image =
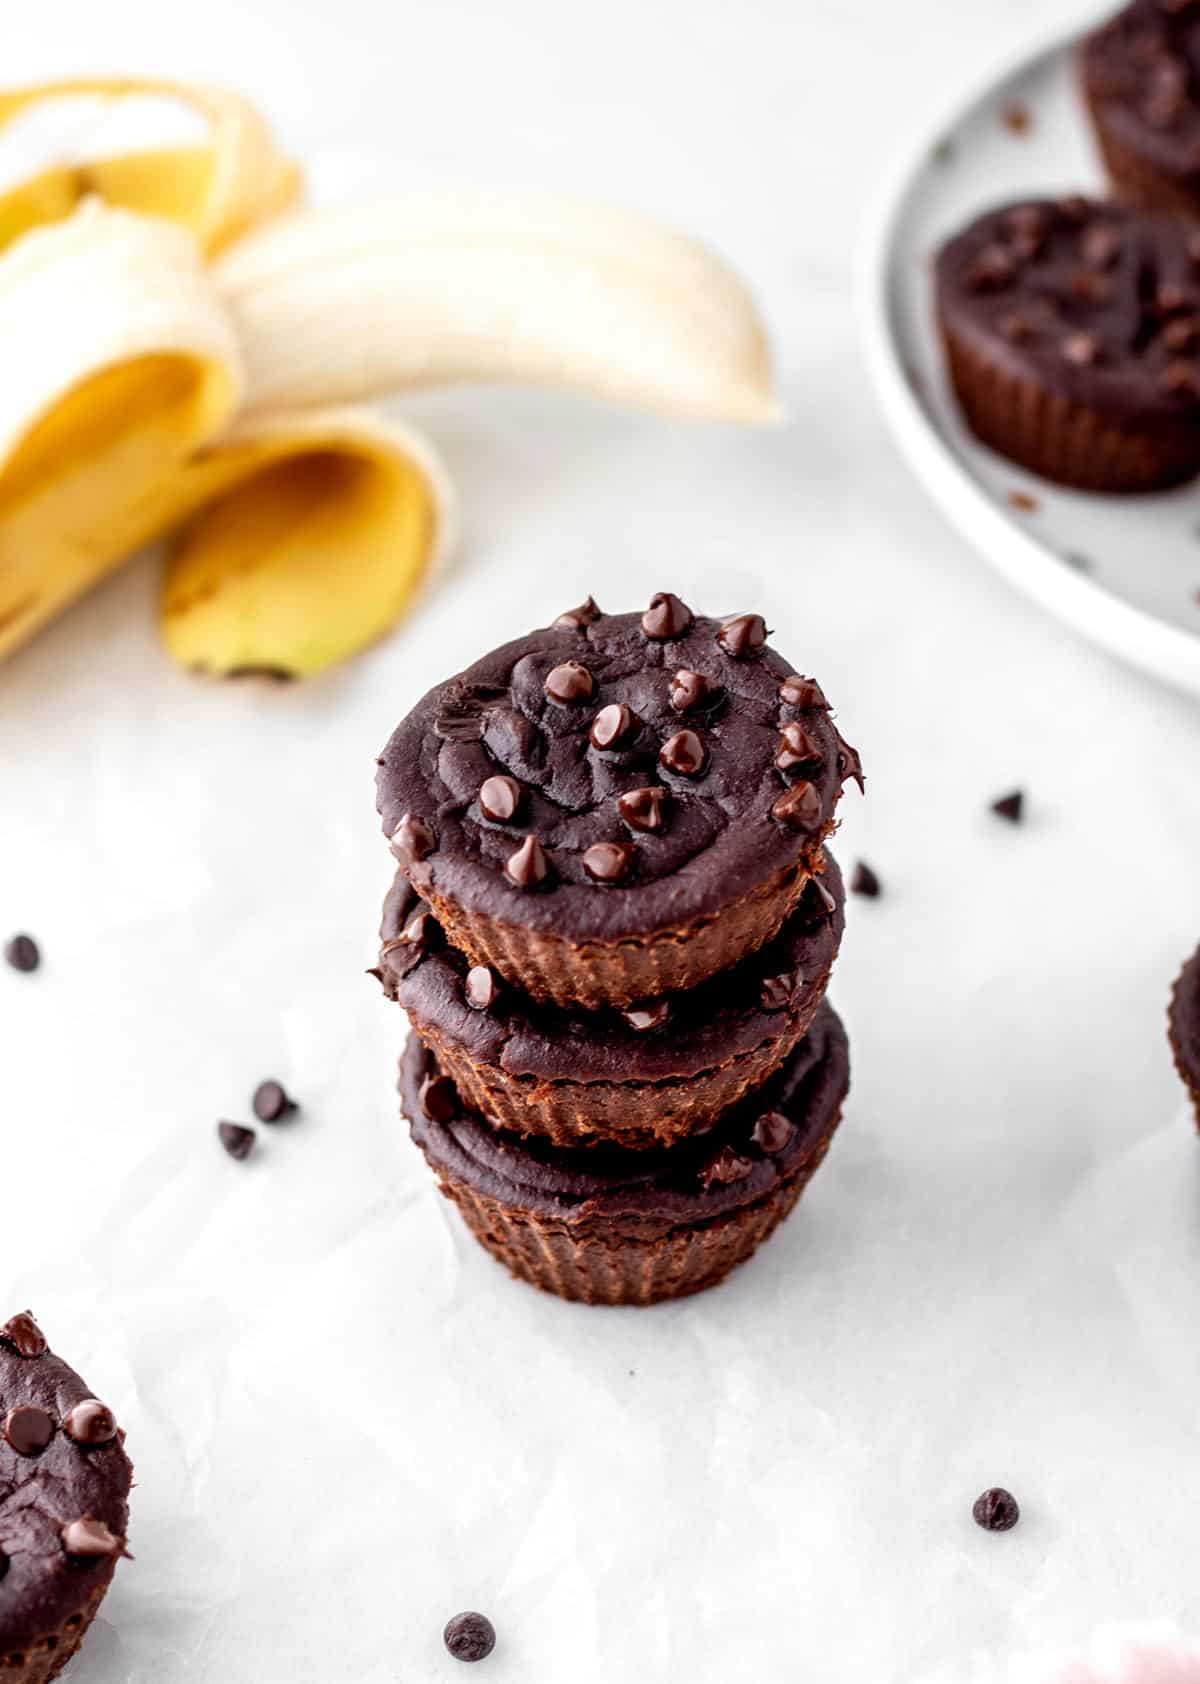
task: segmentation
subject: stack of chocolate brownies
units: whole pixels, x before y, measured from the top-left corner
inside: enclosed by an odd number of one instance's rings
[[[702,619],[671,593],[656,594],[643,614],[603,615],[591,600],[433,689],[395,731],[378,765],[378,807],[400,871],[386,900],[378,976],[412,1023],[399,1083],[413,1138],[479,1241],[521,1278],[570,1300],[643,1304],[705,1289],[746,1259],[788,1214],[828,1149],[849,1084],[847,1036],[824,996],[843,930],[843,881],[824,845],[846,779],[863,780],[857,753],[840,737],[821,689],[771,650],[761,615]]]

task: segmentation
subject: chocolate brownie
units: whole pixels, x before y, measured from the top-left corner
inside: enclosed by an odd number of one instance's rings
[[[0,1672],[7,1684],[48,1684],[75,1653],[107,1590],[125,1546],[132,1469],[114,1419],[75,1372],[50,1351],[33,1318],[26,1312],[12,1316],[0,1329]]]
[[[621,1008],[700,983],[772,938],[822,864],[822,851],[846,777],[862,778],[857,755],[841,738],[819,686],[798,674],[767,644],[767,628],[754,613],[720,620],[697,616],[677,598],[660,592],[643,614],[605,615],[590,602],[496,651],[430,692],[395,731],[378,765],[378,805],[394,854],[454,946],[537,1000]]]
[[[1193,0],[1136,0],[1084,40],[1080,56],[1081,79],[1086,103],[1115,195],[1125,201],[1144,209],[1200,216],[1200,6]]]
[[[401,1063],[401,1096],[414,1139],[480,1243],[521,1278],[562,1297],[590,1302],[644,1304],[705,1289],[746,1259],[789,1213],[829,1147],[849,1084],[848,1046],[841,1022],[824,1001],[808,1033],[775,1076],[726,1115],[711,1132],[667,1147],[635,1152],[608,1144],[574,1150],[497,1130],[468,1108],[414,1031]]]
[[[1142,492],[1174,485],[1200,473],[1200,253],[1196,232],[1177,219],[1139,214],[1113,205],[1072,198],[1011,204],[985,213],[943,247],[936,265],[937,310],[951,377],[968,425],[986,445],[1048,479],[1097,492]]]
[[[1184,967],[1173,990],[1169,1015],[1169,1034],[1177,1068],[1189,1091],[1196,1109],[1197,1121],[1200,1126],[1200,949]]]
[[[844,926],[844,890],[836,862],[827,854],[825,874],[810,881],[798,907],[774,939],[732,969],[691,990],[623,1012],[610,1008],[591,1012],[537,1004],[445,943],[441,930],[402,873],[385,901],[379,969],[385,992],[400,1004],[467,1104],[514,1133],[544,1135],[559,1145],[583,1145],[609,1139],[631,1148],[659,1145],[708,1127],[728,1108],[767,1079],[804,1035],[825,992]]]

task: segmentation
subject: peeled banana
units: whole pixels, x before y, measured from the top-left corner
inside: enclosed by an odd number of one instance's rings
[[[409,387],[472,379],[558,385],[680,416],[756,425],[778,419],[767,341],[758,313],[740,279],[705,247],[640,215],[562,196],[457,190],[405,194],[367,204],[283,216],[233,247],[217,263],[214,275],[237,328],[247,371],[249,411],[338,402]]]

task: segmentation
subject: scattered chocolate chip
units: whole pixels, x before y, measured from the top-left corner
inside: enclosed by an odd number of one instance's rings
[[[1033,121],[1031,113],[1026,106],[1018,103],[1010,103],[1003,108],[1001,115],[1004,126],[1014,135],[1023,136],[1031,130]]]
[[[662,829],[664,821],[664,807],[669,793],[660,786],[650,786],[625,792],[617,800],[619,816],[633,829],[646,832],[656,832]]]
[[[1090,366],[1096,364],[1100,358],[1101,346],[1099,338],[1094,334],[1086,332],[1073,332],[1063,337],[1059,349],[1065,359],[1078,366]]]
[[[790,1120],[779,1111],[768,1111],[760,1116],[756,1122],[752,1136],[755,1143],[768,1155],[777,1155],[785,1151],[793,1138],[794,1128]]]
[[[1027,513],[1036,513],[1040,507],[1039,500],[1031,494],[1020,490],[1013,490],[1007,493],[1007,500],[1011,506],[1020,512]]]
[[[1023,817],[1024,797],[1023,791],[1017,790],[993,801],[990,805],[993,813],[1015,824],[1021,822]]]
[[[772,814],[775,819],[797,830],[808,831],[816,829],[822,819],[822,801],[818,790],[810,781],[801,780],[786,790],[773,804]]]
[[[706,705],[714,696],[717,689],[700,673],[687,669],[679,669],[672,679],[669,696],[672,707],[678,712],[689,712]]]
[[[1094,269],[1106,269],[1112,266],[1118,255],[1120,247],[1120,237],[1112,224],[1097,222],[1086,228],[1080,238],[1080,251],[1084,261]]]
[[[865,779],[860,755],[856,749],[838,734],[838,772],[843,782],[852,779],[857,785],[861,793],[865,793]]]
[[[244,1160],[254,1146],[256,1138],[255,1131],[246,1126],[227,1121],[220,1121],[217,1126],[217,1130],[220,1142],[227,1153],[236,1160]]]
[[[54,1436],[54,1420],[43,1408],[30,1405],[19,1405],[9,1411],[3,1426],[3,1438],[17,1455],[29,1457],[38,1455],[48,1446]]]
[[[634,1008],[624,1011],[622,1015],[632,1028],[640,1032],[660,1027],[668,1021],[670,1016],[670,1008],[667,1000],[658,1000],[646,1006]]]
[[[760,1003],[763,1009],[770,1012],[786,1010],[793,1005],[804,980],[798,971],[793,971],[762,979],[760,990]]]
[[[465,979],[464,990],[468,1004],[475,1010],[483,1011],[493,1007],[499,995],[500,987],[497,979],[490,967],[483,965],[475,965],[468,971]]]
[[[517,850],[507,860],[505,868],[506,874],[514,885],[521,888],[533,888],[545,882],[550,874],[550,864],[545,852],[536,836],[528,835],[522,842]]]
[[[1160,375],[1160,383],[1162,390],[1171,396],[1193,398],[1200,396],[1200,368],[1194,363],[1177,359],[1168,363]]]
[[[968,288],[976,292],[994,291],[1001,290],[1012,283],[1017,273],[1017,262],[1006,246],[995,243],[984,247],[969,265],[965,277]]]
[[[600,709],[593,719],[589,734],[593,746],[602,750],[616,746],[630,735],[639,722],[629,707],[622,703],[611,703]]]
[[[96,1445],[109,1442],[116,1436],[117,1426],[111,1411],[99,1399],[87,1398],[74,1405],[63,1420],[64,1431],[74,1442],[84,1445]]]
[[[659,762],[666,769],[686,777],[696,777],[702,773],[706,764],[707,754],[703,743],[696,733],[687,728],[672,735],[662,746],[659,755]]]
[[[445,1123],[455,1116],[459,1107],[457,1088],[449,1078],[440,1074],[426,1076],[420,1087],[419,1097],[422,1110],[427,1118],[433,1121]]]
[[[800,724],[791,721],[782,728],[779,747],[775,760],[775,767],[781,771],[787,771],[803,765],[811,766],[820,762],[822,755],[821,748]]]
[[[878,898],[883,890],[880,879],[873,869],[865,862],[860,860],[856,863],[849,886],[852,893],[869,898]]]
[[[642,629],[648,638],[661,641],[680,637],[689,629],[693,621],[692,611],[674,593],[655,593],[642,617]]]
[[[478,792],[478,800],[481,811],[488,820],[497,823],[509,823],[519,811],[523,798],[522,787],[515,778],[505,774],[497,774],[485,779]]]
[[[40,951],[35,941],[26,934],[18,934],[11,938],[5,946],[4,955],[9,966],[20,972],[31,973],[37,970],[40,964]]]
[[[591,845],[582,855],[582,866],[589,876],[599,882],[617,882],[627,876],[633,861],[633,849],[625,844],[603,841]]]
[[[591,672],[579,662],[569,661],[555,667],[548,673],[544,685],[545,693],[551,700],[564,705],[572,704],[589,699],[594,694],[595,684]]]
[[[972,1510],[973,1519],[982,1528],[991,1531],[1008,1531],[1016,1525],[1020,1517],[1019,1505],[1011,1493],[1002,1488],[992,1488],[983,1492],[975,1501]]]
[[[452,1656],[463,1662],[477,1662],[487,1657],[495,1647],[496,1635],[492,1623],[482,1614],[472,1611],[467,1611],[454,1616],[445,1626],[443,1635],[445,1646]]]
[[[68,1523],[62,1527],[60,1536],[67,1554],[90,1559],[96,1559],[117,1554],[122,1548],[121,1540],[113,1534],[105,1523],[94,1517],[87,1515]]]
[[[411,814],[405,814],[390,838],[390,850],[402,867],[408,867],[426,858],[436,847],[436,838],[430,826],[423,820]]]
[[[710,1190],[713,1186],[735,1183],[748,1177],[754,1170],[753,1161],[739,1155],[729,1146],[725,1146],[701,1169],[701,1181],[705,1190]]]
[[[582,604],[558,616],[553,623],[553,629],[565,631],[581,631],[601,617],[601,612],[590,594]]]
[[[744,614],[727,619],[722,625],[717,635],[717,641],[727,654],[736,659],[742,659],[755,654],[764,646],[768,634],[763,616],[756,614]]]
[[[802,710],[815,709],[828,709],[829,705],[819,684],[814,680],[799,674],[791,674],[781,682],[779,689],[779,698],[784,703]]]
[[[298,1109],[296,1104],[277,1080],[269,1079],[259,1084],[253,1096],[252,1107],[255,1115],[260,1121],[270,1124],[280,1122]],[[405,938],[409,940],[409,931],[421,918],[427,918],[429,914],[418,914],[405,929]]]
[[[31,1313],[27,1311],[13,1316],[0,1329],[0,1339],[12,1345],[23,1358],[38,1358],[47,1352],[47,1342]]]

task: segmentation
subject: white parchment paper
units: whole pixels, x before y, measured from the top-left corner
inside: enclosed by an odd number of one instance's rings
[[[1013,1656],[1070,1653],[1104,1622],[1166,1621],[1200,1632],[1195,1543],[1200,1377],[1200,1150],[1165,1048],[1166,990],[1200,933],[1198,712],[1084,649],[995,582],[910,486],[862,385],[846,281],[857,206],[914,91],[894,73],[919,24],[925,93],[1043,19],[1044,7],[900,8],[613,4],[595,18],[530,0],[495,15],[461,0],[409,14],[356,0],[337,8],[211,0],[184,66],[174,18],[137,0],[113,0],[100,14],[74,7],[76,62],[170,67],[250,85],[317,166],[317,193],[450,176],[591,188],[701,228],[743,265],[772,321],[792,423],[768,435],[682,428],[538,395],[452,391],[404,405],[443,448],[464,498],[459,565],[400,634],[345,671],[296,690],[202,685],[173,670],[154,641],[154,565],[137,562],[0,671],[0,931],[29,928],[47,955],[34,978],[0,969],[0,1298],[36,1311],[52,1341],[120,1414],[137,1467],[132,1549],[71,1676],[73,1684],[388,1684],[462,1677],[439,1640],[447,1616],[477,1606],[497,1624],[493,1684],[801,1684],[992,1684]],[[841,1135],[794,1218],[755,1262],[707,1297],[643,1313],[573,1308],[514,1284],[458,1227],[398,1121],[393,1086],[403,1022],[364,975],[390,866],[372,814],[373,755],[426,685],[593,590],[607,609],[634,606],[667,587],[708,611],[762,610],[795,664],[819,675],[868,768],[868,798],[846,795],[841,860],[870,859],[886,895],[853,904],[833,994],[853,1037],[854,1088]],[[281,1077],[304,1108],[238,1165],[216,1146],[218,1117],[246,1118],[255,1082]],[[62,67],[52,6],[5,24],[14,80]],[[973,1497],[993,1482],[1010,1486],[1024,1509],[1017,1531],[985,1536],[969,1518]],[[986,803],[1018,783],[1029,792],[1029,823],[1006,828]]]

